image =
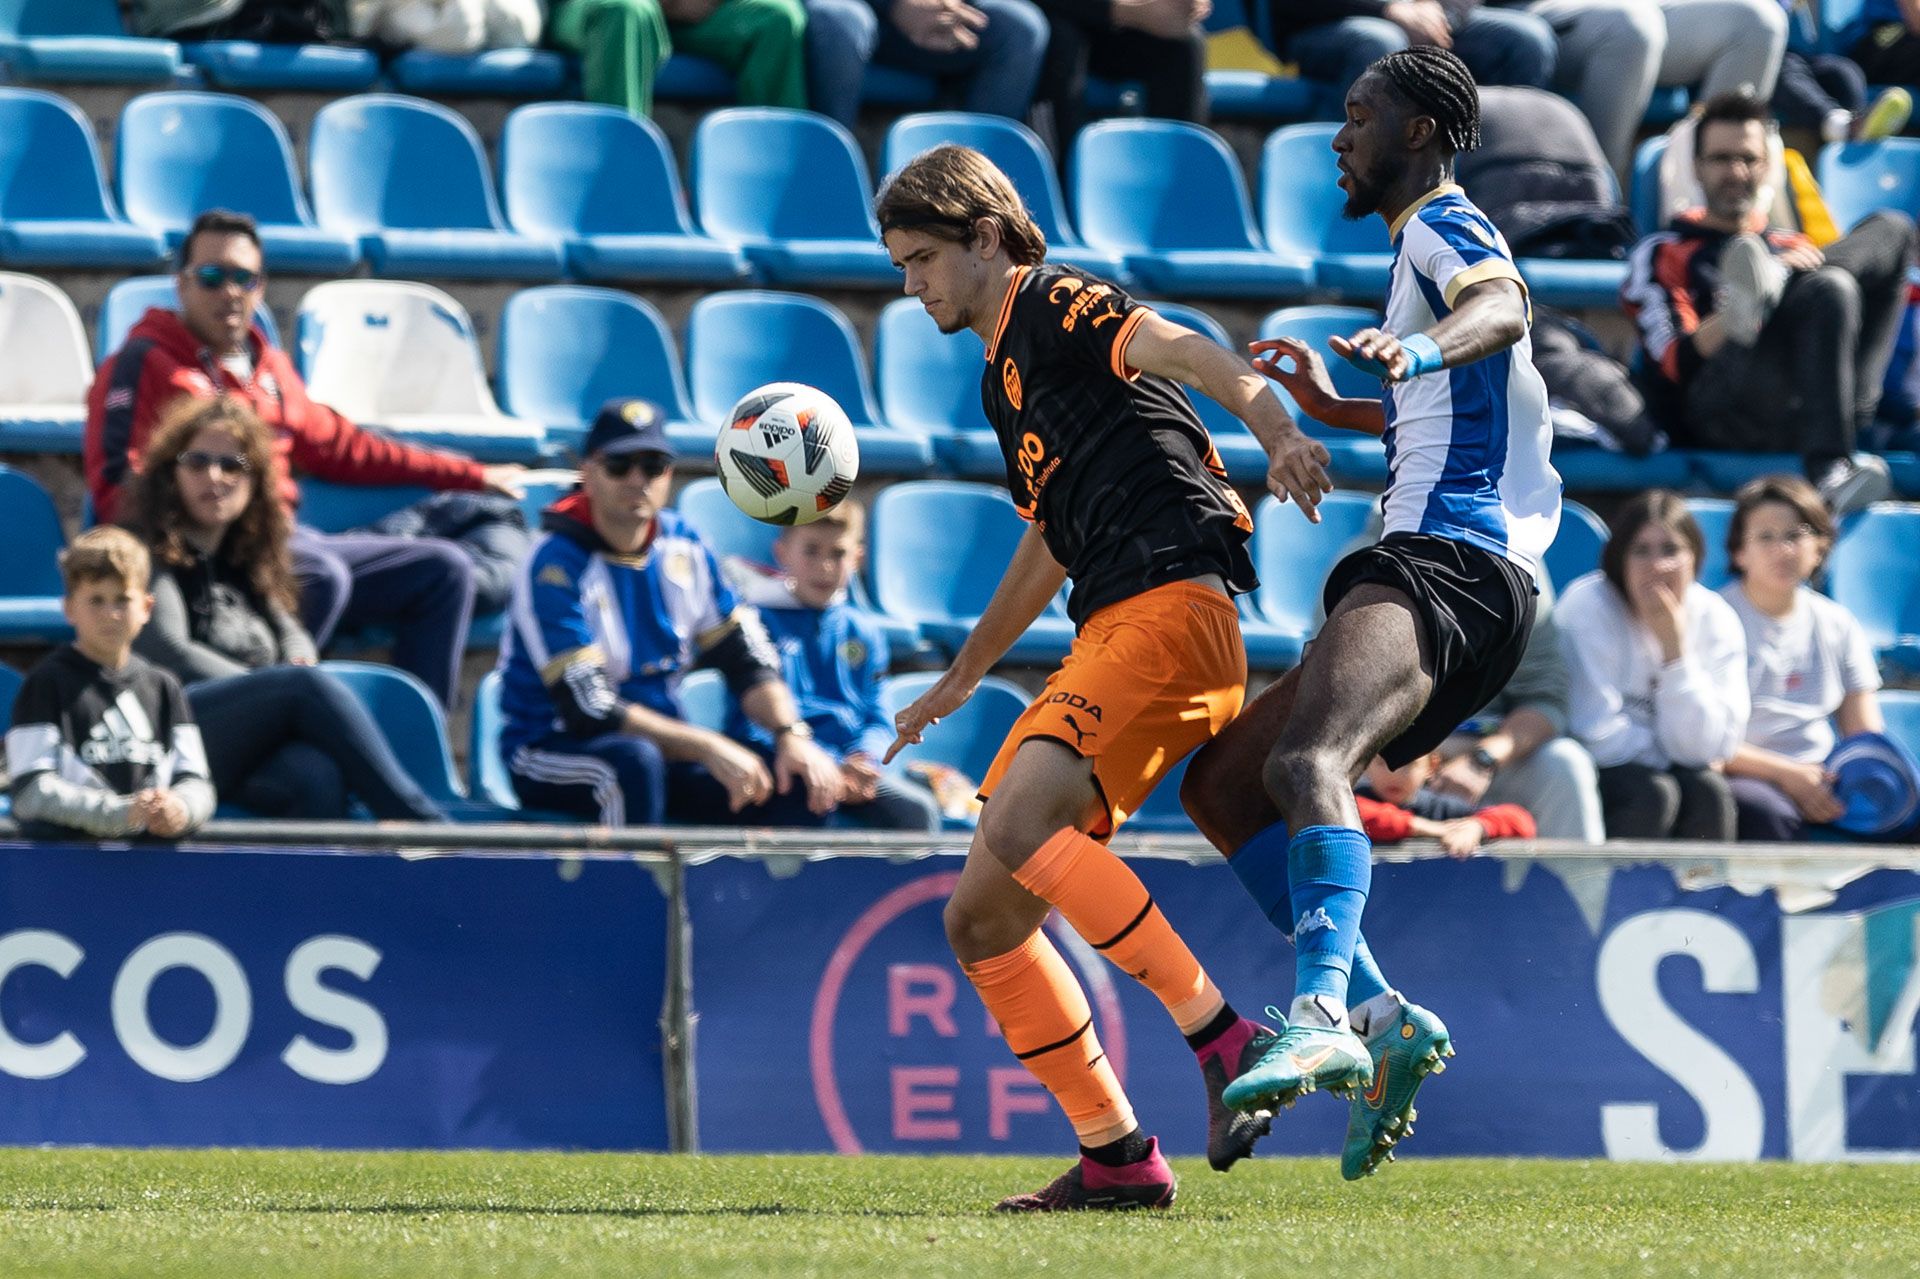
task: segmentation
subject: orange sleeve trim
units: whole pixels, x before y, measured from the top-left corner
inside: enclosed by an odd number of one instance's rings
[[[1114,338],[1111,355],[1111,367],[1116,376],[1127,382],[1135,381],[1140,375],[1140,370],[1129,365],[1125,358],[1131,340],[1139,326],[1152,311],[1150,307],[1140,306],[1129,314]]]
[[[1004,298],[997,320],[992,340],[987,346],[985,361],[990,364],[995,363],[999,344],[1009,322],[1014,302],[1031,268],[1023,265],[1016,268]]]

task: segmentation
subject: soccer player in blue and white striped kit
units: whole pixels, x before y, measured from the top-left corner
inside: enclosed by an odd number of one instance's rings
[[[1345,558],[1330,575],[1324,597],[1327,621],[1296,669],[1267,690],[1195,757],[1182,793],[1189,811],[1297,952],[1296,988],[1286,1027],[1264,1057],[1225,1091],[1225,1103],[1245,1111],[1273,1110],[1317,1089],[1353,1094],[1342,1175],[1366,1176],[1410,1129],[1415,1090],[1452,1047],[1445,1024],[1389,987],[1359,931],[1371,875],[1371,850],[1354,805],[1352,785],[1376,753],[1396,768],[1430,751],[1500,691],[1518,663],[1531,630],[1540,560],[1558,528],[1562,485],[1548,458],[1551,437],[1545,388],[1531,360],[1527,290],[1503,237],[1452,180],[1454,155],[1478,144],[1478,88],[1453,54],[1424,45],[1380,59],[1352,86],[1344,124],[1333,139],[1349,219],[1379,214],[1390,226],[1394,256],[1385,325],[1329,341],[1333,353],[1382,379],[1383,398],[1341,399],[1316,351],[1289,337],[1253,344],[1258,369],[1284,384],[1307,415],[1331,425],[1384,437],[1389,468],[1383,540]]]

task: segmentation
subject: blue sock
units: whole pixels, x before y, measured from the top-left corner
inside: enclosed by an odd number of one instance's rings
[[[1285,822],[1277,822],[1250,838],[1227,861],[1257,905],[1282,934],[1291,937],[1293,922],[1289,884],[1288,852],[1291,836]]]
[[[1342,826],[1315,826],[1299,831],[1288,848],[1295,944],[1297,956],[1295,999],[1321,997],[1343,1013],[1347,1007],[1349,978],[1371,876],[1371,844],[1363,832]]]
[[[1357,939],[1352,958],[1347,996],[1348,1008],[1357,1008],[1368,1000],[1389,991],[1391,987],[1386,981],[1362,934]]]

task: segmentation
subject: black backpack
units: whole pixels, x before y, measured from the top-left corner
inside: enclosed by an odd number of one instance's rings
[[[1493,87],[1480,89],[1482,146],[1457,157],[1457,178],[1475,204],[1500,228],[1517,257],[1623,259],[1637,237],[1630,214],[1620,200],[1611,170],[1584,115],[1566,99],[1533,88]]]

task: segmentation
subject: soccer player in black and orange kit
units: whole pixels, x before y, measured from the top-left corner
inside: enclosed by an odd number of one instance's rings
[[[1271,1032],[1233,1011],[1129,868],[1102,843],[1177,762],[1230,722],[1242,703],[1247,666],[1233,596],[1257,584],[1246,547],[1252,523],[1180,385],[1201,389],[1243,418],[1270,456],[1269,486],[1314,517],[1327,483],[1325,448],[1301,434],[1252,366],[1206,338],[1159,316],[1112,285],[1045,261],[1046,243],[1007,178],[975,150],[947,145],[920,155],[887,181],[876,203],[886,245],[911,294],[947,334],[971,327],[987,345],[982,397],[1007,459],[1008,482],[1018,508],[1031,523],[983,616],[941,679],[897,716],[895,752],[961,705],[1071,575],[1076,638],[1064,663],[1017,722],[980,788],[988,802],[944,921],[951,946],[1016,1055],[1059,1101],[1079,1137],[1081,1161],[1045,1188],[1000,1203],[1010,1211],[1166,1206],[1175,1180],[1154,1139],[1144,1134],[1096,1038],[1086,996],[1040,926],[1055,908],[1082,937],[1160,998],[1197,1054],[1207,1086],[1210,1164],[1222,1170],[1250,1152],[1267,1121],[1227,1111],[1220,1092],[1272,1042]]]

